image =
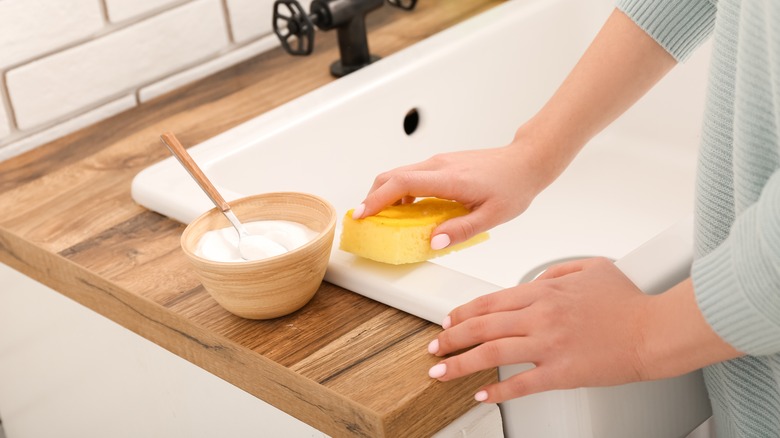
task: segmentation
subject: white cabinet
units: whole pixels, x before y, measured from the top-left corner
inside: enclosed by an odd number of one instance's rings
[[[0,263],[0,413],[7,438],[71,437],[75,438],[200,437],[325,437],[323,433],[198,367],[51,289]],[[495,405],[483,405],[471,411],[437,434],[438,438],[461,437],[502,437],[500,413]]]

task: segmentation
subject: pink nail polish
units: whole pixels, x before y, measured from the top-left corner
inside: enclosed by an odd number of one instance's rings
[[[428,352],[431,354],[435,354],[438,352],[439,348],[439,343],[438,339],[434,339],[429,343],[428,348]]]
[[[445,248],[449,246],[451,242],[450,237],[446,234],[438,234],[431,239],[431,249],[436,250],[440,250]]]
[[[448,314],[444,319],[441,325],[444,330],[449,329],[451,326],[452,325],[451,318]]]
[[[356,220],[361,218],[365,210],[365,204],[361,204],[353,210],[352,218]]]
[[[474,397],[476,401],[481,402],[483,402],[488,399],[488,395],[487,391],[483,390],[478,392],[477,392]]]
[[[446,373],[446,364],[444,363],[440,363],[430,368],[429,373],[429,377],[436,379],[443,377]]]

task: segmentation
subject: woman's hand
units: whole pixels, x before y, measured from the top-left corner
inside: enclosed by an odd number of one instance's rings
[[[607,259],[592,258],[550,267],[538,280],[478,298],[453,310],[443,324],[445,329],[429,346],[429,352],[441,356],[475,346],[464,353],[448,358],[431,368],[431,377],[447,381],[481,370],[509,364],[532,363],[534,368],[487,387],[476,395],[477,400],[495,403],[547,390],[594,386],[606,386],[641,380],[648,376],[638,350],[642,343],[641,326],[649,296],[645,295]]]
[[[399,202],[413,202],[416,197],[430,196],[457,201],[463,204],[470,210],[470,214],[445,221],[432,232],[433,237],[444,235],[444,247],[467,240],[477,234],[509,220],[526,210],[535,196],[555,176],[543,177],[544,168],[531,155],[532,148],[524,146],[522,138],[517,138],[511,144],[505,147],[440,154],[422,162],[394,169],[377,176],[364,202],[356,209],[353,217],[357,219],[375,214],[387,206]],[[441,238],[433,240],[441,242]]]
[[[536,367],[485,388],[474,396],[477,400],[495,403],[548,390],[613,385],[678,376],[716,362],[736,357],[741,354],[717,336],[705,321],[696,304],[690,280],[686,280],[663,294],[654,296],[645,295],[608,259],[590,258],[553,266],[535,281],[483,296],[453,310],[443,323],[444,330],[429,346],[429,353],[441,356],[473,347],[469,350],[448,358],[431,368],[429,375],[443,381],[455,379],[477,371],[510,364],[531,363]]]

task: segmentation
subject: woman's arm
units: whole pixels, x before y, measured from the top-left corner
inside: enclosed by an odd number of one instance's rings
[[[524,211],[536,195],[554,180],[568,165],[584,144],[632,105],[676,64],[675,59],[622,12],[615,9],[584,55],[546,105],[530,120],[519,128],[513,142],[505,147],[438,155],[426,161],[385,172],[377,177],[361,207],[356,208],[355,218],[373,215],[389,204],[419,196],[433,196],[460,201],[471,209],[471,214],[445,222],[434,231],[433,235],[446,234],[452,243],[457,243],[515,217]]]
[[[558,176],[573,159],[577,152],[594,136],[611,123],[637,101],[676,65],[676,60],[652,38],[620,10],[615,9],[582,57],[556,92],[541,110],[518,130],[517,137],[531,144],[539,162],[546,163],[548,184]]]

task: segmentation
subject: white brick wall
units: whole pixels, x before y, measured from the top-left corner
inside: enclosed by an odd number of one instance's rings
[[[91,35],[103,27],[103,17],[99,3],[94,0],[1,0],[0,5],[0,69],[28,60],[36,56],[62,47],[68,44]]]
[[[152,18],[76,47],[36,61],[9,72],[7,76],[8,93],[15,112],[18,127],[22,129],[32,128],[86,107],[94,106],[128,90],[138,83],[144,83],[164,76],[212,56],[229,44],[220,0],[199,0],[176,8]]]
[[[0,161],[99,121],[173,89],[240,62],[278,45],[271,33],[271,15],[273,0],[0,0]]]
[[[238,42],[243,42],[272,32],[272,20],[273,0],[227,0],[227,7],[232,25],[233,37]]]
[[[179,2],[179,0],[106,0],[106,6],[108,18],[112,22],[117,22],[134,17],[159,8]]]

